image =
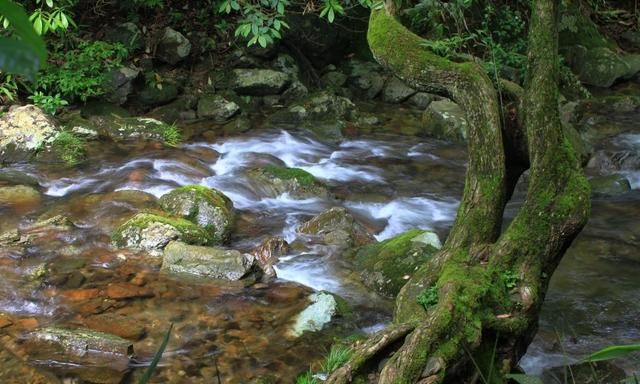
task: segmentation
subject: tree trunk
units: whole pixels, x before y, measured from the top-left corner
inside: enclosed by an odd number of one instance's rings
[[[454,63],[433,54],[421,45],[422,39],[406,29],[394,17],[396,6],[391,0],[387,0],[385,10],[372,10],[368,34],[369,44],[377,61],[416,89],[441,93],[455,100],[467,114],[469,159],[463,196],[454,224],[442,250],[416,272],[397,296],[393,324],[356,347],[353,357],[329,377],[328,384],[348,383],[372,361],[388,358],[379,375],[378,382],[386,384],[410,383],[475,382],[502,383],[504,375],[516,365],[534,336],[539,313],[551,276],[565,251],[586,223],[590,208],[590,190],[574,150],[562,131],[558,109],[557,0],[535,0],[533,6],[529,36],[528,74],[522,104],[521,131],[513,132],[514,127],[501,127],[501,110],[496,91],[483,70],[475,63]],[[500,234],[505,203],[523,170],[522,157],[530,168],[530,178],[526,200],[511,224]],[[415,299],[426,290],[437,291],[437,303],[424,308]]]

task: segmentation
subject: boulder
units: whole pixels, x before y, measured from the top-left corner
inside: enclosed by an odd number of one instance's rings
[[[300,100],[307,96],[309,92],[307,87],[304,84],[297,80],[294,80],[289,86],[280,96],[280,100],[284,103],[288,105]]]
[[[173,241],[168,244],[164,250],[161,270],[166,272],[180,274],[186,274],[215,279],[220,279],[233,281],[237,281],[250,274],[257,272],[255,256],[248,254],[244,254],[236,250],[227,249],[216,247],[207,247],[188,245],[177,241]]]
[[[413,105],[417,108],[423,110],[427,108],[432,102],[439,99],[440,97],[436,95],[428,93],[423,92],[419,92],[408,98],[408,102]]]
[[[298,314],[292,327],[289,331],[289,335],[293,337],[298,337],[307,332],[314,332],[322,330],[331,321],[338,311],[338,304],[334,296],[325,292],[311,294],[309,297],[311,304]]]
[[[446,139],[454,141],[462,141],[466,140],[467,130],[467,123],[465,115],[463,111],[457,104],[450,100],[446,99],[431,102],[425,111],[422,116],[423,130],[426,134],[434,137]]]
[[[386,81],[382,90],[382,100],[385,102],[395,104],[400,103],[406,100],[418,92],[412,88],[408,86],[402,81],[396,77],[392,76]]]
[[[377,243],[366,245],[358,249],[352,256],[355,269],[366,286],[387,297],[395,297],[413,273],[440,248],[441,244],[437,235],[429,231],[414,229],[387,240]]]
[[[12,106],[9,111],[0,117],[0,164],[27,161],[33,158],[38,151],[51,144],[59,133],[60,129],[51,117],[34,105],[27,105],[23,106]]]
[[[170,103],[178,97],[178,88],[173,82],[164,82],[160,84],[146,84],[144,88],[135,94],[134,102],[144,107],[149,108],[164,105]]]
[[[198,100],[197,109],[197,114],[198,118],[211,119],[218,122],[224,122],[240,112],[240,107],[235,102],[227,100],[220,95],[206,95],[208,96],[203,96]]]
[[[628,179],[622,175],[616,174],[605,176],[598,176],[590,178],[589,181],[591,185],[592,194],[598,196],[611,196],[623,194],[631,190],[631,187]]]
[[[160,106],[152,110],[148,115],[148,116],[162,121],[168,123],[172,123],[179,121],[195,120],[197,116],[195,110],[199,99],[195,96],[189,95],[183,95],[168,104]]]
[[[385,84],[385,77],[380,74],[381,68],[377,63],[369,62],[364,62],[356,60],[352,60],[347,65],[347,70],[349,75],[348,86],[355,96],[367,100],[371,100],[380,94]]]
[[[30,174],[18,170],[12,169],[6,169],[0,168],[0,184],[4,183],[12,185],[24,185],[37,188],[40,184],[39,178]]]
[[[337,246],[341,248],[356,247],[371,243],[375,241],[373,236],[366,227],[356,220],[345,208],[339,207],[335,207],[321,213],[298,227],[300,233],[311,235],[320,236],[325,243]]]
[[[337,89],[341,88],[345,84],[347,80],[347,76],[341,72],[337,71],[329,71],[322,76],[320,80],[323,87]]]
[[[276,95],[282,93],[291,82],[290,76],[285,73],[268,69],[234,69],[231,73],[230,88],[238,94],[243,95],[263,96],[268,95]]]
[[[289,251],[289,244],[281,237],[272,237],[264,240],[257,248],[252,251],[252,253],[256,258],[258,264],[264,272],[267,282],[268,281],[276,278],[276,272],[273,265],[278,262],[280,256],[286,255]]]
[[[580,80],[585,84],[600,87],[607,88],[614,84],[616,80],[630,75],[631,68],[622,56],[608,48],[603,47],[588,49],[579,46],[573,48],[572,68]]]
[[[105,87],[106,91],[105,100],[120,105],[124,104],[133,90],[133,82],[140,74],[140,69],[129,67],[122,67],[112,70],[107,76],[107,81]]]
[[[258,191],[260,196],[266,196],[275,197],[287,193],[296,198],[306,198],[327,196],[328,190],[322,185],[309,173],[301,169],[295,168],[290,168],[271,165],[265,167],[255,168],[248,171],[247,175],[254,189]]]
[[[114,43],[119,43],[126,47],[131,54],[141,51],[144,47],[144,44],[142,32],[136,24],[131,22],[128,22],[109,27],[105,34],[105,40]]]
[[[299,74],[299,68],[294,58],[287,54],[280,53],[273,61],[272,64],[272,69],[279,71],[288,75],[293,79],[297,79]]]
[[[116,142],[139,141],[153,141],[162,143],[171,146],[177,145],[182,139],[182,134],[178,127],[166,123],[152,118],[136,117],[130,117],[96,116],[90,120],[97,126],[100,137],[104,137]]]
[[[189,40],[181,33],[167,26],[164,30],[156,48],[156,57],[165,62],[173,66],[188,57],[192,46]]]
[[[233,209],[233,205],[230,199],[218,190],[198,185],[189,185],[183,187],[177,188],[161,197],[159,203],[164,210],[174,215],[190,221],[207,230],[213,243],[220,243],[225,241],[228,237],[233,227],[234,222]]]
[[[189,244],[204,245],[213,243],[212,235],[205,229],[186,219],[162,216],[150,213],[139,213],[134,216],[116,229],[112,235],[112,242],[115,247],[125,247],[145,250],[154,256],[159,256],[162,249],[172,240],[180,240]]]
[[[41,196],[39,192],[31,186],[19,185],[12,186],[0,187],[0,207],[11,205],[34,205],[40,202]]]

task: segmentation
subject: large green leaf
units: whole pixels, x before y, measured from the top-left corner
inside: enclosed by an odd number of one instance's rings
[[[594,353],[590,355],[583,360],[586,362],[594,362],[613,359],[616,358],[621,357],[634,352],[640,352],[640,344],[632,344],[628,345],[619,345],[607,347]]]
[[[15,32],[14,35],[19,39],[0,38],[0,70],[7,72],[21,74],[33,80],[39,68],[46,62],[46,48],[44,42],[34,29],[33,26],[23,8],[12,1],[8,0],[0,0],[0,15],[4,16],[13,28]]]

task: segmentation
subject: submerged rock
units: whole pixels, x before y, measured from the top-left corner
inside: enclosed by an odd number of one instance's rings
[[[256,258],[252,255],[248,254],[244,254],[236,250],[214,247],[207,247],[188,245],[181,242],[173,241],[168,244],[164,250],[161,270],[172,273],[185,274],[193,275],[215,279],[221,279],[233,281],[237,281],[250,274],[257,272],[256,263]]]
[[[59,133],[60,129],[51,117],[34,105],[27,105],[23,106],[12,106],[9,111],[0,117],[0,164],[27,161],[33,158],[38,151],[53,143],[56,137]]]
[[[0,382],[5,383],[18,383],[41,384],[59,384],[62,382],[58,378],[51,374],[44,371],[40,371],[31,366],[8,350],[0,346]]]
[[[622,175],[618,174],[612,174],[614,175],[602,176],[597,176],[589,179],[593,195],[601,195],[610,196],[623,194],[631,190],[631,187],[628,179]]]
[[[263,195],[267,196],[274,197],[287,193],[296,198],[306,198],[322,196],[326,196],[328,193],[327,189],[322,185],[309,173],[301,169],[295,168],[290,168],[271,165],[265,167],[255,168],[248,171],[247,175],[256,189]]]
[[[320,236],[325,243],[338,246],[344,248],[355,246],[361,246],[375,241],[373,236],[366,227],[356,220],[345,208],[339,207],[335,207],[321,213],[298,227],[298,232],[306,234]]]
[[[12,185],[24,185],[32,187],[39,187],[40,181],[37,177],[27,173],[18,170],[10,169],[0,169],[0,183],[6,183]]]
[[[0,207],[7,205],[34,205],[40,203],[41,196],[39,192],[32,187],[23,185],[12,186],[0,187]]]
[[[198,101],[197,108],[197,116],[200,118],[213,119],[214,121],[223,122],[234,116],[240,112],[240,107],[235,102],[226,100],[225,98],[219,95],[202,96]]]
[[[414,229],[381,242],[364,246],[357,250],[353,256],[353,263],[365,285],[383,295],[390,297],[395,297],[402,287],[414,272],[437,251],[441,244],[436,234],[429,231]]]
[[[125,247],[141,249],[148,251],[154,256],[160,255],[160,251],[172,240],[180,240],[187,243],[192,244],[204,245],[212,243],[212,236],[207,230],[185,219],[162,216],[156,214],[146,213],[139,213],[130,219],[115,230],[112,235],[112,241],[115,247]]]
[[[294,324],[290,330],[288,335],[295,337],[299,337],[305,332],[313,332],[322,330],[331,321],[338,311],[338,304],[333,295],[323,292],[311,294],[309,297],[311,304],[306,308],[297,316]]]
[[[202,227],[210,233],[212,243],[220,243],[225,241],[228,237],[232,229],[234,221],[233,212],[233,205],[230,199],[222,193],[215,189],[197,185],[190,185],[178,188],[162,196],[159,201],[162,208],[168,212],[188,220]]]

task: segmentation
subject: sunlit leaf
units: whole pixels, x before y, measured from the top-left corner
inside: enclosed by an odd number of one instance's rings
[[[586,362],[595,362],[599,361],[608,360],[620,357],[636,352],[640,352],[640,344],[632,344],[628,345],[618,345],[607,347],[594,353],[590,355],[583,360]]]

